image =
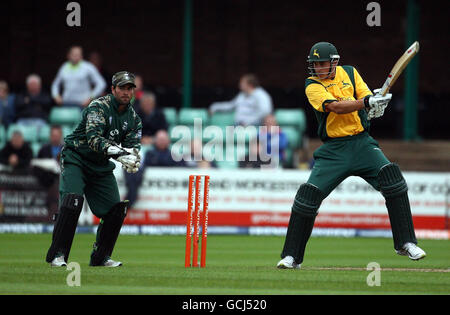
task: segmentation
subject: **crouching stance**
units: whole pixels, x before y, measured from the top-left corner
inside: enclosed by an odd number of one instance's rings
[[[312,232],[316,216],[322,201],[348,176],[360,176],[384,196],[393,234],[394,247],[397,253],[415,260],[425,257],[425,252],[417,246],[407,191],[407,185],[398,166],[387,159],[375,140],[369,135],[370,119],[381,117],[392,95],[382,96],[378,94],[373,95],[355,68],[350,66],[338,66],[339,56],[335,47],[331,43],[321,42],[313,46],[308,57],[310,77],[306,79],[305,92],[319,122],[319,135],[324,144],[314,152],[315,163],[307,182],[301,185],[295,197],[284,246],[278,268],[298,269],[303,261],[306,245]]]
[[[140,158],[139,154],[142,124],[130,103],[134,94],[135,83],[133,74],[122,70],[114,75],[112,81],[112,93],[94,100],[82,111],[82,120],[72,134],[66,137],[60,160],[61,165],[60,188],[60,206],[54,227],[51,245],[47,253],[46,260],[52,266],[66,266],[68,259],[80,214],[82,210],[85,197],[92,211],[100,220],[95,241],[90,259],[90,266],[99,266],[114,267],[121,266],[123,263],[110,259],[127,212],[128,201],[121,201],[115,177],[113,173],[115,166],[110,157],[121,163],[124,170],[129,173],[136,173],[140,165]]]

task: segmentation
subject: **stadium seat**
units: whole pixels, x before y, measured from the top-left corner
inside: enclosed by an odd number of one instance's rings
[[[5,127],[2,125],[0,125],[0,150],[4,146],[7,140]]]
[[[12,134],[16,131],[20,131],[22,134],[25,141],[30,143],[37,142],[38,140],[38,127],[30,125],[30,126],[25,125],[13,124],[8,127],[7,136],[7,140],[11,140]]]
[[[283,127],[284,126],[290,126],[298,128],[303,133],[306,129],[306,119],[304,111],[301,109],[278,109],[276,110],[275,111],[275,117],[279,125]]]
[[[238,161],[235,160],[231,161],[223,160],[225,161],[216,161],[217,168],[222,169],[237,169],[239,166]]]
[[[75,126],[69,126],[65,125],[67,126],[62,126],[63,137],[65,137],[69,135],[75,128]]]
[[[178,124],[183,125],[193,125],[194,123],[194,119],[196,118],[200,118],[203,126],[207,126],[208,124],[208,113],[207,109],[201,108],[183,108],[179,110]]]
[[[72,125],[72,126],[76,124],[80,121],[81,117],[81,111],[79,108],[75,107],[53,107],[50,113],[49,120],[52,125]]]
[[[300,132],[297,128],[293,127],[285,126],[287,127],[281,127],[281,131],[286,134],[287,137],[289,142],[288,147],[292,149],[296,149],[299,148],[300,144],[301,136]]]
[[[37,158],[39,151],[42,145],[40,143],[36,142],[32,143],[31,144],[31,148],[33,153],[33,157],[36,158]]]
[[[168,124],[169,125],[176,125],[178,122],[177,116],[177,112],[175,108],[171,107],[166,107],[168,108],[163,108],[163,112],[165,116],[166,121]]]
[[[41,127],[39,131],[38,137],[38,141],[42,143],[46,143],[49,142],[50,136],[50,129],[51,129],[50,125],[46,125],[42,127]]]
[[[233,126],[235,121],[234,118],[236,113],[232,112],[216,112],[210,116],[210,120],[209,124],[211,125],[222,126]]]

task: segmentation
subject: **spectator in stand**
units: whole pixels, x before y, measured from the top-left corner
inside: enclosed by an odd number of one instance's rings
[[[103,59],[100,53],[96,51],[94,51],[89,54],[89,62],[90,62],[95,66],[97,70],[101,75],[107,84],[111,82],[112,82],[112,74],[104,68],[103,63]]]
[[[0,81],[0,124],[7,128],[15,119],[15,95],[10,93],[9,92],[9,87],[7,81]]]
[[[270,156],[271,159],[277,159],[272,161],[272,163],[280,163],[282,166],[285,161],[285,151],[288,146],[288,139],[286,135],[279,126],[274,115],[270,114],[264,118],[264,127],[266,128],[261,128],[260,132],[258,135],[258,141],[262,149],[264,150],[259,152],[266,156]],[[278,152],[276,152],[271,149],[274,149]]]
[[[125,173],[125,184],[127,188],[127,194],[125,199],[129,201],[129,207],[131,208],[137,200],[137,194],[142,182],[145,169],[145,167],[166,167],[183,166],[185,165],[182,159],[179,163],[173,159],[170,149],[169,150],[170,139],[166,130],[160,130],[155,134],[154,149],[147,151],[144,157],[141,167],[137,173],[133,174]]]
[[[26,93],[20,94],[16,97],[15,108],[18,124],[29,125],[34,125],[41,127],[47,124],[47,118],[53,105],[52,100],[49,94],[42,90],[42,82],[40,76],[36,74],[30,74],[26,79]]]
[[[83,52],[81,46],[72,46],[67,54],[68,61],[61,66],[53,83],[51,88],[51,92],[56,104],[63,106],[77,106],[81,108],[85,107],[94,99],[102,95],[106,87],[106,82],[93,64],[87,61],[83,60]],[[61,96],[61,84],[63,87],[63,93]],[[94,88],[90,88],[92,84]]]
[[[168,126],[165,117],[164,113],[156,106],[156,98],[154,94],[149,92],[145,92],[142,96],[140,102],[140,107],[138,113],[142,121],[142,133],[141,144],[146,145],[153,144],[155,134],[160,130],[166,130],[167,132]]]
[[[0,164],[9,165],[14,170],[24,169],[28,169],[30,165],[31,160],[33,156],[32,150],[29,145],[25,142],[23,137],[20,131],[14,131],[12,135],[11,139],[0,152]]]
[[[244,159],[239,161],[239,168],[259,168],[264,165],[268,164],[270,161],[266,162],[262,161],[260,151],[261,153],[261,149],[259,141],[250,141],[249,146],[249,152],[245,155]]]
[[[189,154],[183,156],[183,160],[185,164],[186,167],[199,168],[204,168],[204,169],[217,167],[217,166],[214,160],[213,161],[209,161],[205,159],[203,152],[203,144],[201,139],[199,138],[193,138],[191,141],[190,150]]]
[[[264,117],[271,113],[273,109],[272,100],[270,96],[260,85],[258,78],[253,74],[246,74],[241,77],[239,84],[240,93],[235,98],[230,101],[224,102],[216,102],[210,105],[210,113],[212,114],[218,111],[235,111],[235,125],[249,126],[250,125],[259,126],[263,121]]]
[[[184,160],[178,161],[180,162],[175,161],[169,148],[170,144],[170,139],[167,131],[163,130],[159,130],[155,136],[154,145],[154,149],[147,151],[144,158],[144,166],[156,167],[157,166],[162,167],[185,166]]]
[[[56,125],[52,126],[51,125],[50,134],[50,142],[42,146],[38,153],[38,158],[51,158],[55,159],[59,162],[59,154],[61,151],[63,143],[63,134],[61,126]]]

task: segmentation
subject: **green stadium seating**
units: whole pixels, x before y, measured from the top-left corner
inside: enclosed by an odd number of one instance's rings
[[[50,125],[46,125],[42,127],[41,127],[39,131],[38,137],[38,141],[42,143],[46,143],[49,142],[50,136],[50,129],[51,129]]]
[[[7,140],[5,127],[2,125],[0,125],[0,150],[4,146]]]
[[[301,109],[278,109],[276,110],[275,111],[275,117],[279,125],[283,127],[284,126],[290,126],[298,128],[303,133],[306,129],[306,117],[304,111]]]
[[[34,126],[20,125],[16,124],[12,124],[8,127],[7,136],[7,140],[11,139],[12,135],[16,130],[21,132],[25,141],[32,143],[38,141],[38,127]]]
[[[72,132],[75,128],[75,126],[70,126],[64,125],[66,126],[62,126],[63,137],[65,137],[71,133],[72,133]]]
[[[165,108],[163,108],[163,112],[165,116],[166,122],[167,120],[168,125],[176,125],[178,122],[177,112],[175,108],[169,107]]]
[[[208,113],[207,109],[201,108],[181,108],[179,112],[178,120],[178,124],[183,125],[193,125],[194,123],[194,119],[199,117],[202,121],[202,126],[207,126],[209,121],[208,117]]]
[[[226,161],[216,161],[217,168],[222,169],[236,169],[240,166],[239,165],[238,161],[234,160],[233,161],[229,161],[225,160]]]
[[[39,151],[42,145],[41,143],[35,142],[33,143],[31,143],[31,148],[33,153],[33,157],[36,158],[37,158]]]
[[[78,124],[81,118],[81,111],[79,108],[75,107],[53,107],[50,113],[49,120],[51,125],[73,125]]]
[[[210,125],[223,126],[233,126],[235,121],[234,118],[236,113],[232,112],[216,112],[210,116],[210,120],[209,123]]]
[[[301,141],[301,133],[297,128],[293,127],[285,126],[287,127],[281,127],[281,131],[286,134],[287,137],[289,142],[288,146],[292,149],[296,149],[300,147]]]

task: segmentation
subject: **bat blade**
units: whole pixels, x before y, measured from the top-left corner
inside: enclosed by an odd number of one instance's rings
[[[406,67],[412,59],[419,51],[419,42],[415,41],[405,52],[398,60],[390,72],[379,93],[384,96],[388,93],[390,89],[396,81]]]

